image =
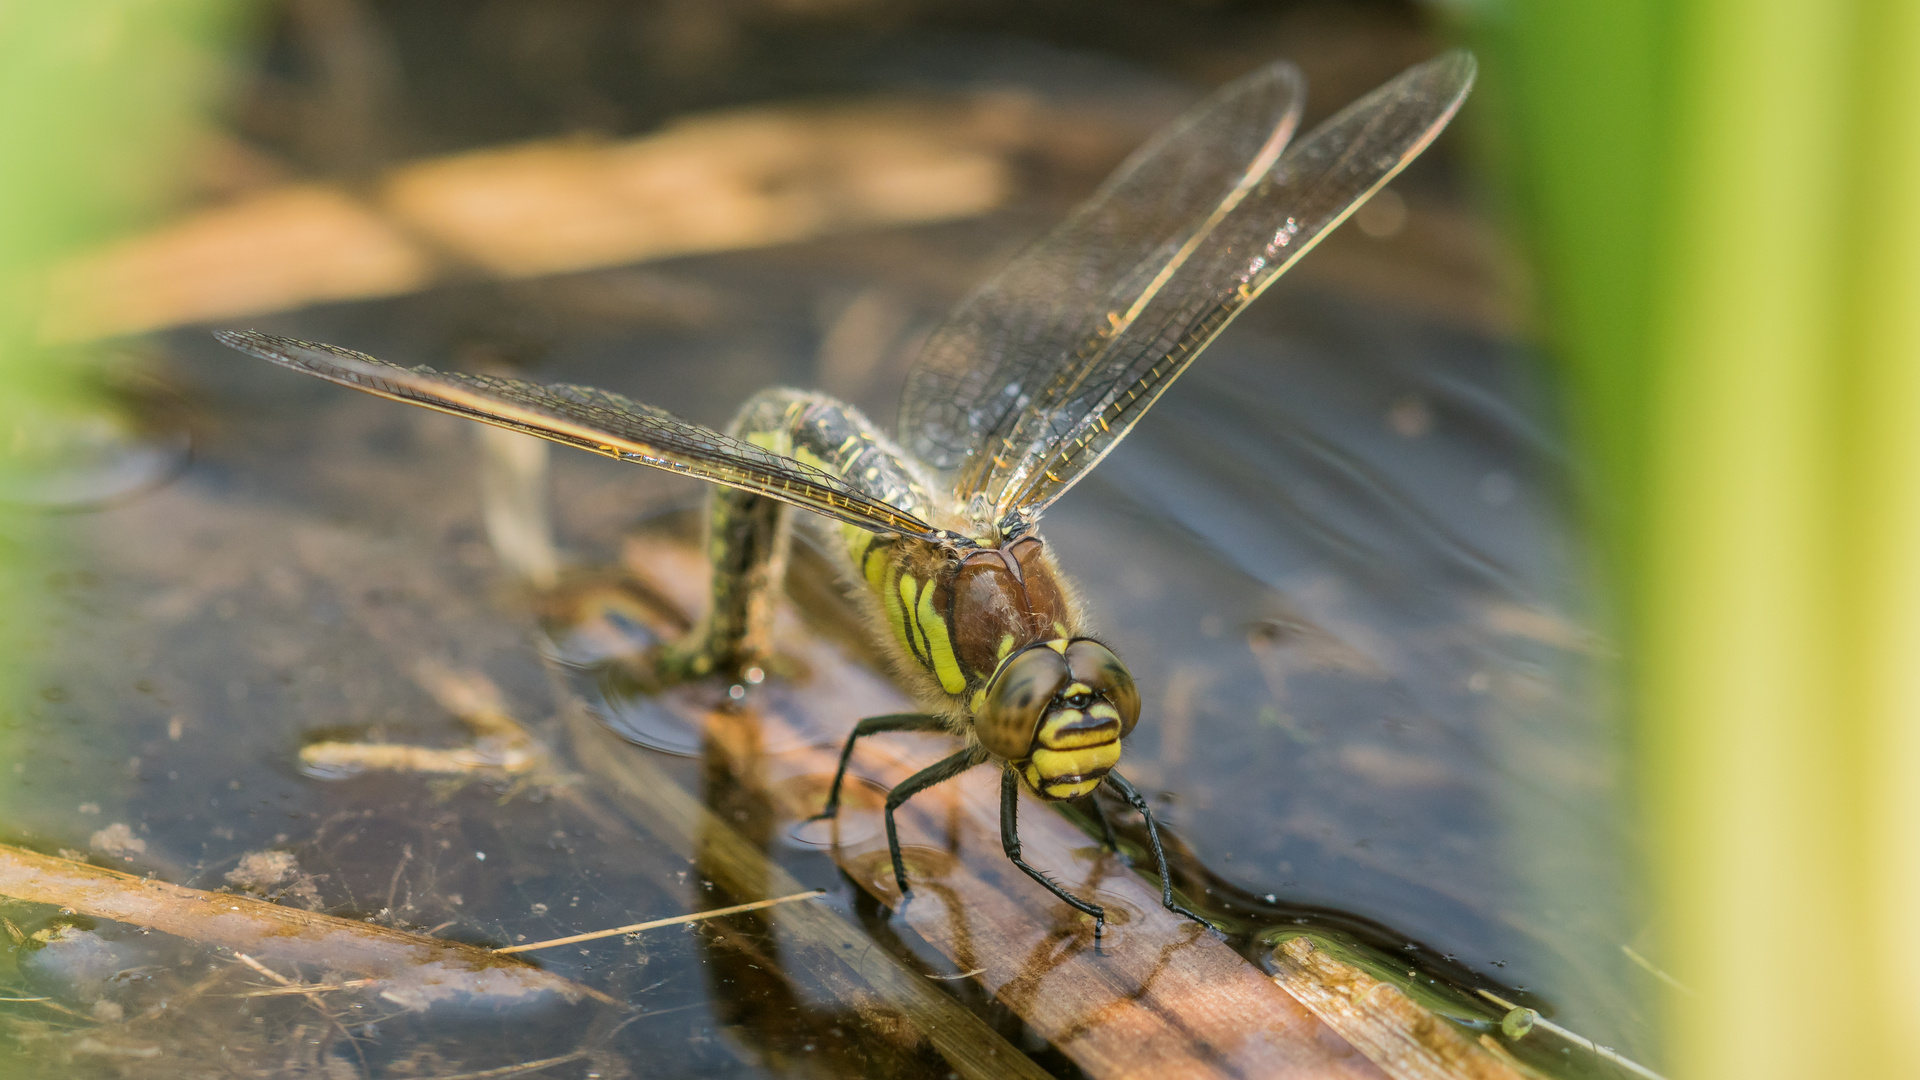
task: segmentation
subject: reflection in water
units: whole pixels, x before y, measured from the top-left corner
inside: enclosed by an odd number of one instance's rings
[[[538,589],[550,589],[558,580],[560,564],[546,502],[550,497],[548,474],[551,444],[533,437],[495,427],[476,425],[474,435],[479,445],[482,516],[491,545],[504,569]]]
[[[0,461],[0,504],[43,511],[77,511],[111,504],[150,490],[175,478],[191,461],[192,441],[184,405],[172,392],[145,378],[112,391],[69,401],[47,403],[14,419]]]
[[[827,986],[807,995],[797,981],[810,973],[785,966],[771,913],[754,912],[712,921],[696,933],[705,962],[702,969],[717,1017],[748,1060],[784,1075],[839,1077],[854,1075],[936,1075],[947,1066],[915,1021],[894,1009],[871,1003],[866,1009],[847,1009],[848,999]],[[722,824],[764,854],[770,851],[776,830],[783,824],[764,782],[758,723],[734,714],[712,713],[702,760],[703,793],[712,827]],[[763,874],[721,874],[696,854],[692,905],[729,904],[759,899],[770,887]],[[696,852],[711,852],[715,845],[697,841]]]

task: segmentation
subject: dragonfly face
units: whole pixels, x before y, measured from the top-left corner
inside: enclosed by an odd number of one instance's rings
[[[1178,376],[1246,305],[1426,147],[1454,115],[1474,80],[1474,59],[1456,51],[1406,71],[1290,145],[1305,95],[1293,66],[1275,63],[1223,89],[1150,140],[1082,208],[964,301],[928,340],[909,378],[895,441],[851,407],[821,395],[777,388],[754,397],[724,434],[605,390],[400,367],[349,350],[249,332],[218,335],[232,347],[330,381],[718,484],[710,515],[714,602],[698,629],[654,658],[663,680],[739,674],[764,659],[771,600],[784,572],[788,506],[813,511],[902,676],[927,712],[861,720],[843,753],[825,813],[833,813],[854,739],[881,731],[945,729],[965,741],[958,752],[894,788],[885,816],[898,885],[908,891],[892,811],[912,793],[993,759],[1002,767],[1002,837],[1007,856],[1039,883],[1101,924],[1102,913],[1021,861],[1015,814],[1021,785],[1049,800],[1085,796],[1104,783],[1144,816],[1168,907],[1180,912],[1149,806],[1113,767],[1141,712],[1141,695],[1117,655],[1087,634],[1078,604],[1034,527],[1046,509],[1107,455]]]
[[[975,718],[975,731],[989,751],[1012,762],[1029,788],[1044,798],[1061,801],[1092,793],[1119,761],[1122,739],[1131,732],[1141,712],[1138,692],[1130,673],[1112,651],[1095,640],[1057,638],[1033,644],[1010,657],[984,691],[982,706]]]

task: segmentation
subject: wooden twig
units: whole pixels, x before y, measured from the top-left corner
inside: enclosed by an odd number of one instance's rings
[[[1527,1028],[1536,1027],[1549,1032],[1629,1073],[1647,1080],[1665,1080],[1660,1074],[1628,1058],[1609,1047],[1600,1045],[1585,1037],[1540,1016],[1531,1009],[1524,1009],[1487,990],[1479,990],[1480,995],[1509,1011],[1509,1016],[1523,1013]]]
[[[644,931],[672,925],[691,923],[717,917],[758,910],[795,901],[815,898],[826,894],[822,890],[810,890],[790,895],[693,913],[537,942],[504,947],[493,950],[496,955],[531,951]]]
[[[434,1080],[499,1080],[575,1061],[589,1056],[590,1052],[582,1050],[555,1057],[473,1072],[445,1075]]]
[[[433,661],[423,661],[416,666],[415,680],[468,729],[472,736],[465,746],[447,748],[376,742],[321,741],[305,745],[298,754],[306,770],[323,775],[349,775],[367,771],[381,771],[460,776],[527,776],[546,766],[546,750],[511,716],[497,687],[483,673],[454,670]]]
[[[1318,948],[1305,936],[1286,940],[1273,954],[1278,970],[1273,979],[1396,1080],[1522,1080],[1537,1076],[1503,1053],[1474,1042],[1432,1014],[1394,985],[1382,981]]]
[[[836,106],[764,107],[683,118],[667,129],[628,142],[594,145],[575,139],[497,147],[403,165],[362,191],[305,182],[273,188],[180,219],[65,264],[56,274],[42,325],[50,340],[74,341],[299,307],[318,301],[386,296],[417,291],[456,265],[508,279],[780,243],[874,225],[949,220],[987,212],[1010,192],[1010,154],[1035,135],[1019,110],[982,98],[947,102],[854,102]],[[685,186],[689,175],[703,178],[694,193]]]
[[[288,987],[297,985],[294,981],[274,971],[245,953],[236,952],[236,960],[284,987]]]
[[[624,1007],[604,993],[476,946],[426,937],[396,929],[285,907],[242,895],[206,892],[0,844],[0,896],[70,908],[88,915],[143,926],[243,953],[256,969],[261,958],[369,976],[385,1000],[419,1010],[443,1000],[503,1004],[555,996],[571,1003],[585,997]]]
[[[247,998],[308,995],[364,988],[377,984],[379,980],[369,979],[360,979],[329,983],[291,983],[279,987],[257,989],[238,996]]]

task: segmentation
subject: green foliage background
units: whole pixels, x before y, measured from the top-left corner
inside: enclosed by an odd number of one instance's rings
[[[1488,60],[1483,105],[1497,113],[1498,152],[1544,281],[1550,343],[1561,365],[1592,496],[1589,506],[1626,647],[1638,768],[1664,965],[1684,987],[1669,995],[1672,1076],[1733,1078],[1920,1075],[1920,1014],[1905,980],[1920,958],[1920,634],[1920,4],[1901,0],[1494,0],[1466,9],[1466,29]]]

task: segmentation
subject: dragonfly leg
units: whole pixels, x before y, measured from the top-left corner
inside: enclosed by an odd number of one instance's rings
[[[774,606],[784,578],[790,539],[790,509],[784,504],[752,492],[718,487],[710,498],[708,518],[708,553],[712,566],[711,605],[702,620],[683,638],[664,647],[655,665],[665,681],[682,681],[714,675],[738,679],[757,666],[763,668],[771,655],[771,628]]]
[[[1099,906],[1077,898],[1022,859],[1017,822],[1019,786],[1018,774],[1011,764],[1003,766],[1001,809],[1001,832],[1004,852],[1014,865],[1072,907],[1092,916],[1095,921],[1095,937],[1104,933],[1104,910]]]
[[[1163,904],[1169,910],[1206,925],[1210,925],[1204,918],[1175,901],[1167,862],[1155,819],[1146,801],[1132,785],[1115,770],[1108,773],[1105,782],[1116,790],[1145,820],[1152,852],[1162,884]]]
[[[855,744],[861,737],[886,732],[915,731],[943,731],[947,729],[941,718],[932,714],[907,713],[885,715],[867,718],[858,722],[844,744],[823,810],[808,820],[832,819],[837,813],[844,779]]]
[[[912,775],[890,791],[885,803],[885,824],[891,860],[901,894],[904,899],[910,892],[895,820],[895,810],[915,794],[955,776],[979,764],[982,759],[974,749],[960,751]]]

